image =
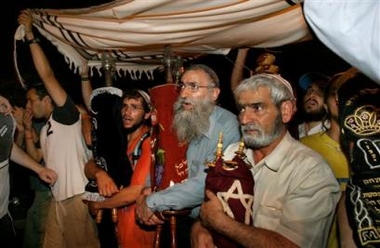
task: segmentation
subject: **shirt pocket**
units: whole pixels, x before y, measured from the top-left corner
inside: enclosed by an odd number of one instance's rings
[[[259,227],[267,229],[274,230],[274,228],[278,226],[280,219],[282,215],[282,209],[272,206],[268,205],[260,204],[257,211],[254,222],[255,222],[255,226],[259,226]]]

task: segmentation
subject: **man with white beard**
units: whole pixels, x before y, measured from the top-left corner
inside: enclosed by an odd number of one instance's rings
[[[316,152],[300,143],[291,136],[287,129],[287,125],[295,112],[295,98],[290,83],[279,75],[269,74],[257,74],[241,82],[234,92],[235,98],[239,111],[239,119],[245,145],[242,156],[246,164],[250,165],[250,170],[254,179],[254,202],[252,207],[246,209],[248,213],[253,215],[253,222],[251,226],[238,221],[231,217],[226,213],[220,200],[212,191],[206,190],[206,201],[202,204],[200,212],[200,220],[193,225],[191,237],[193,247],[216,247],[209,229],[234,241],[243,247],[326,247],[329,231],[334,215],[336,206],[341,194],[339,185],[326,161]],[[240,146],[240,141],[226,148],[223,159],[230,160],[235,156]]]
[[[231,143],[237,142],[240,138],[239,124],[236,116],[232,113],[216,105],[217,100],[220,92],[219,85],[219,80],[215,72],[210,68],[201,64],[191,66],[185,70],[177,87],[180,95],[174,105],[174,114],[173,127],[180,142],[187,143],[188,147],[186,154],[186,160],[188,171],[188,175],[187,179],[179,183],[173,185],[163,190],[147,195],[142,195],[137,201],[136,215],[139,220],[148,225],[164,224],[154,213],[166,210],[171,210],[192,209],[189,217],[178,220],[177,225],[177,233],[178,247],[190,247],[190,229],[193,222],[199,213],[199,206],[203,202],[207,163],[214,160],[219,136],[221,132],[223,135],[223,142],[226,148]],[[169,247],[170,245],[164,235],[162,247]]]

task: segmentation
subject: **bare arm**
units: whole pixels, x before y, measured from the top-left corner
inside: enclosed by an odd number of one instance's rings
[[[88,202],[89,206],[89,208],[92,214],[96,215],[98,210],[103,209],[110,209],[125,206],[127,206],[135,202],[143,188],[143,185],[133,185],[122,189],[122,190],[108,198],[104,201],[100,202]]]
[[[32,56],[35,67],[40,77],[43,82],[45,87],[54,101],[57,106],[63,106],[66,101],[67,97],[67,93],[65,91],[61,86],[56,78],[48,60],[41,47],[37,42],[33,42],[29,45],[31,52]],[[32,16],[29,11],[25,10],[20,14],[18,19],[19,23],[25,26],[26,39],[29,41],[34,41],[35,37],[32,30]]]
[[[243,73],[245,62],[249,49],[250,48],[241,48],[240,50],[239,48],[237,55],[232,72],[231,76],[230,85],[232,91],[236,89],[236,88],[240,83],[243,79]]]
[[[209,200],[202,204],[200,215],[202,225],[207,228],[211,228],[221,234],[234,240],[245,247],[284,247],[288,248],[297,247],[293,242],[276,232],[269,230],[246,225],[231,218],[226,214],[224,213],[223,208],[218,198],[211,191],[207,190],[206,195]]]
[[[353,239],[352,230],[349,224],[345,204],[345,192],[342,192],[342,195],[337,207],[337,214],[338,226],[340,241],[340,247],[354,248],[357,247]]]
[[[215,247],[211,234],[206,228],[202,226],[200,221],[198,219],[193,225],[191,231],[191,247],[196,248],[215,248]]]
[[[103,202],[99,202],[99,207],[102,208],[111,208],[123,206],[128,205],[135,202],[138,197],[144,186],[142,185],[133,185],[122,189],[121,191],[115,194],[110,198]]]
[[[91,159],[86,163],[85,168],[85,174],[87,178],[94,180],[96,180],[99,194],[103,196],[111,196],[115,193],[119,191],[117,186],[116,184],[106,171],[102,169],[97,165],[93,159]]]
[[[82,122],[82,130],[83,136],[85,140],[87,146],[90,147],[92,146],[92,139],[91,135],[92,125],[91,117],[86,109],[82,104],[77,104],[79,105],[76,105],[80,113]]]
[[[91,111],[91,106],[90,97],[93,90],[89,77],[89,69],[87,63],[85,66],[84,64],[81,73],[81,83],[82,97],[88,111]]]
[[[18,146],[14,143],[13,144],[11,154],[10,159],[11,157],[11,160],[37,173],[41,179],[50,184],[54,184],[57,179],[57,175],[54,171],[43,166],[39,164],[29,156]]]

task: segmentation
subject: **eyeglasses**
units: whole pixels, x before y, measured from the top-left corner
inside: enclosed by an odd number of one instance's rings
[[[138,106],[131,104],[133,105],[123,105],[122,107],[122,111],[126,111],[130,110],[131,112],[135,112],[140,109],[143,110],[144,110],[144,107],[140,106]]]
[[[191,91],[192,92],[196,92],[201,88],[209,88],[207,89],[215,88],[215,86],[213,85],[204,86],[196,84],[191,82],[186,84],[182,82],[179,82],[176,86],[176,87],[178,91],[183,91],[181,90],[187,89]]]

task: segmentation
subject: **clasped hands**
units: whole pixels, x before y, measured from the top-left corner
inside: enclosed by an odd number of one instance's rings
[[[135,208],[136,220],[138,220],[140,224],[150,225],[148,226],[163,224],[164,222],[163,220],[159,219],[151,209],[147,206],[146,201],[147,196],[152,193],[152,191],[150,187],[146,187],[146,188],[142,190],[142,192],[136,201],[136,210]]]

